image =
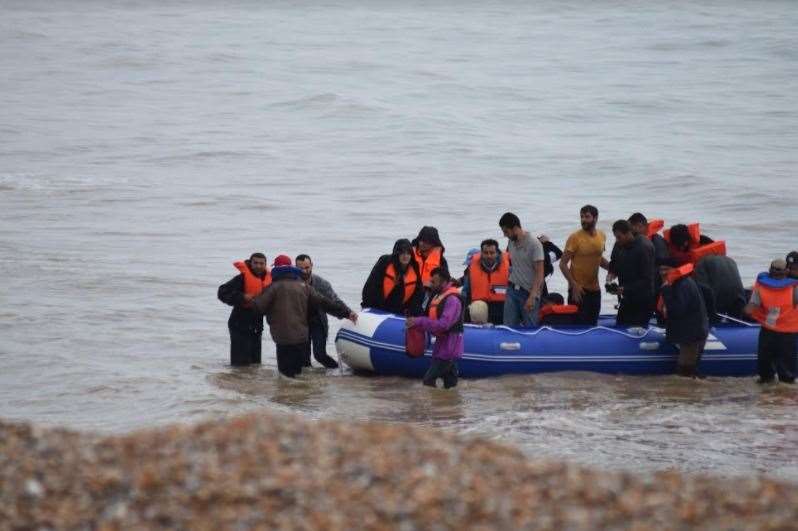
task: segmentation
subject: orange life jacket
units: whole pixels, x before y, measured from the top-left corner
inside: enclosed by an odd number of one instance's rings
[[[487,302],[502,302],[505,300],[510,268],[509,253],[505,252],[502,255],[500,264],[493,272],[485,272],[480,265],[481,253],[476,253],[472,258],[469,265],[469,274],[470,296],[472,301],[481,300]]]
[[[245,261],[237,261],[233,263],[234,267],[242,273],[244,281],[244,293],[256,296],[261,294],[263,290],[271,284],[272,280],[270,272],[267,270],[264,278],[260,278],[254,275]],[[250,302],[244,304],[245,307],[252,307]]]
[[[443,306],[446,298],[453,296],[459,297],[460,293],[458,289],[454,287],[450,287],[432,298],[429,306],[428,315],[429,319],[437,320],[443,312]],[[461,310],[459,320],[447,331],[462,332],[463,330],[463,314],[464,314],[461,301]]]
[[[714,242],[691,249],[688,254],[690,262],[697,263],[702,258],[706,256],[715,255],[726,256],[726,246],[725,241],[716,241]]]
[[[778,288],[766,286],[757,281],[754,286],[754,290],[759,290],[761,304],[752,311],[752,317],[764,327],[773,331],[783,333],[798,333],[798,310],[793,304],[793,290],[798,289],[798,283]]]
[[[671,269],[666,278],[666,282],[672,285],[677,281],[682,278],[690,276],[694,270],[694,265],[690,262],[679,267]],[[656,305],[656,311],[666,317],[667,317],[667,310],[662,294],[658,298]]]
[[[571,315],[578,314],[579,308],[577,305],[551,304],[547,304],[542,306],[539,312],[539,317],[541,320],[545,317],[549,315]]]
[[[414,294],[416,289],[417,277],[416,272],[412,266],[408,265],[403,276],[404,288],[403,303],[406,304],[410,301]],[[396,270],[394,264],[390,263],[386,269],[383,281],[383,296],[386,300],[397,285],[397,279]]]
[[[656,234],[664,228],[665,223],[663,219],[653,219],[648,222],[647,235],[650,238]]]
[[[426,258],[422,257],[420,252],[417,247],[413,247],[415,258],[418,264],[422,282],[425,287],[429,287],[431,282],[431,272],[440,266],[443,253],[441,247],[435,247],[430,250]]]

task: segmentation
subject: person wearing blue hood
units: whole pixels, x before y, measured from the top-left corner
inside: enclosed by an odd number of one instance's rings
[[[318,308],[341,319],[346,317],[353,322],[357,322],[357,314],[352,311],[342,301],[332,301],[321,295],[303,280],[302,270],[292,266],[291,258],[281,254],[275,260],[271,272],[272,282],[270,286],[252,300],[255,309],[266,316],[272,338],[276,345],[278,371],[285,376],[293,378],[301,372],[307,351],[310,347],[309,323],[309,315]]]
[[[362,290],[362,307],[378,309],[400,315],[407,315],[415,316],[423,314],[422,306],[424,298],[424,292],[419,267],[414,257],[412,243],[406,239],[399,239],[394,244],[392,253],[380,256],[368,277]]]

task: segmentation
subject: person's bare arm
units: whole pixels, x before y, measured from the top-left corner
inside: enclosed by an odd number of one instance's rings
[[[576,304],[580,304],[583,293],[583,288],[575,280],[570,269],[570,263],[575,255],[573,251],[565,250],[561,258],[559,266],[561,271],[568,282],[572,298]]]

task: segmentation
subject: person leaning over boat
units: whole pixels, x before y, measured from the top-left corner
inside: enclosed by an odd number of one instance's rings
[[[619,300],[619,306],[616,322],[617,326],[629,326],[648,327],[655,306],[654,291],[654,279],[655,271],[653,246],[641,235],[636,235],[632,232],[630,224],[625,220],[619,220],[614,223],[612,228],[616,241],[612,251],[607,280],[608,284],[617,277],[618,282],[617,293]]]
[[[744,311],[762,325],[759,334],[757,363],[760,383],[768,383],[774,381],[774,371],[778,376],[780,382],[794,383],[796,375],[796,338],[798,334],[798,280],[789,277],[787,260],[777,259],[772,262],[767,273],[759,273],[749,302]]]
[[[437,228],[430,226],[424,226],[420,230],[417,236],[412,242],[414,257],[419,269],[421,276],[421,281],[425,288],[429,288],[431,280],[431,272],[436,268],[441,267],[448,270],[448,266],[445,256],[444,258],[445,248],[441,241]]]
[[[278,369],[282,375],[293,378],[301,372],[310,339],[308,323],[310,314],[318,308],[339,318],[348,318],[353,322],[357,322],[357,315],[342,302],[329,300],[303,281],[301,270],[292,266],[290,257],[282,255],[275,258],[272,271],[272,285],[252,300],[255,309],[267,317],[272,338],[276,345],[276,350]]]
[[[607,269],[609,264],[603,256],[605,249],[606,237],[604,233],[596,228],[598,217],[598,209],[591,205],[585,205],[580,210],[580,216],[581,228],[570,235],[566,242],[565,249],[560,260],[560,269],[568,282],[569,287],[568,302],[579,306],[579,312],[576,317],[576,324],[595,326],[598,322],[601,306],[601,292],[598,276],[599,267]]]
[[[792,251],[786,256],[785,261],[787,262],[789,269],[789,276],[794,279],[798,279],[798,251]]]
[[[484,301],[488,307],[488,322],[500,326],[503,322],[504,306],[508,284],[510,267],[509,254],[500,252],[498,241],[491,239],[481,241],[480,252],[473,254],[465,271],[461,296],[467,306],[476,301]]]
[[[413,255],[412,243],[406,239],[399,239],[394,244],[392,254],[382,255],[373,267],[362,289],[362,296],[361,307],[378,309],[401,315],[421,315],[423,311],[422,307],[424,294],[419,268]]]
[[[311,366],[310,358],[311,346],[314,359],[325,367],[333,369],[338,368],[338,363],[326,353],[326,348],[329,331],[329,325],[326,312],[317,307],[316,312],[310,312],[309,319],[310,344],[306,353],[303,365],[307,368]],[[302,272],[302,279],[323,296],[332,301],[343,303],[327,280],[313,273],[313,263],[311,257],[306,254],[300,254],[295,259],[294,263]]]
[[[731,257],[720,255],[708,255],[700,259],[695,265],[694,277],[697,283],[710,287],[713,297],[716,311],[739,319],[743,317],[743,310],[746,304],[746,295],[737,264]]]
[[[666,315],[666,340],[678,345],[679,351],[677,366],[677,374],[681,376],[690,377],[698,376],[697,369],[709,332],[709,323],[707,311],[701,291],[696,282],[689,276],[692,271],[692,266],[688,265],[681,268],[673,268],[669,266],[660,266],[659,271],[662,281],[662,295],[664,302],[664,311]]]
[[[236,262],[232,265],[241,273],[218,288],[217,295],[220,301],[233,307],[228,320],[228,326],[230,338],[230,363],[234,366],[242,366],[261,363],[261,353],[263,322],[263,316],[253,308],[252,299],[259,295],[271,282],[271,276],[267,268],[266,256],[262,253],[257,252],[252,254],[248,260]]]
[[[457,289],[452,282],[449,272],[443,268],[437,268],[431,272],[431,290],[432,298],[429,305],[428,317],[408,317],[405,324],[409,328],[418,327],[435,336],[435,342],[433,347],[431,364],[423,379],[424,385],[435,387],[438,378],[442,378],[444,387],[448,389],[457,385],[458,377],[457,360],[462,357],[464,348],[463,335],[463,310],[464,306]]]
[[[518,215],[508,212],[500,216],[499,225],[503,233],[509,240],[507,249],[512,267],[509,275],[508,286],[503,315],[503,324],[507,326],[516,327],[520,325],[527,327],[537,326],[541,295],[541,290],[544,274],[544,254],[543,247],[540,241],[522,228]]]

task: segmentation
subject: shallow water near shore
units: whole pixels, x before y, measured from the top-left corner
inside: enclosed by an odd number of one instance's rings
[[[425,223],[439,227],[452,266],[483,238],[500,236],[496,222],[503,211],[516,211],[529,229],[561,244],[578,223],[578,208],[586,202],[599,206],[601,229],[636,210],[674,222],[701,221],[708,235],[725,239],[747,282],[774,257],[798,247],[795,193],[798,144],[798,13],[791,2],[669,2],[640,7],[608,2],[355,3],[289,4],[180,2],[0,1],[0,110],[0,416],[110,433],[265,408],[319,418],[370,419],[435,426],[517,444],[532,456],[562,457],[601,467],[644,471],[667,468],[727,475],[762,473],[798,482],[798,389],[784,385],[758,387],[751,378],[687,381],[673,377],[627,377],[574,373],[464,381],[452,392],[430,390],[411,380],[369,377],[316,369],[294,382],[276,377],[272,344],[265,338],[263,368],[228,368],[227,308],[215,299],[215,288],[235,274],[230,262],[255,252],[313,255],[317,269],[353,307],[372,263],[399,237],[411,237]],[[564,290],[559,272],[550,282],[552,290]]]

